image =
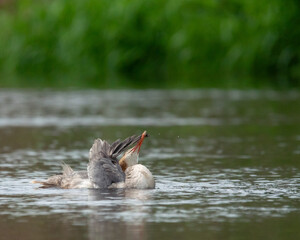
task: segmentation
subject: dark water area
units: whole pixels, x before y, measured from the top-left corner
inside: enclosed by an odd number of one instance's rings
[[[50,91],[0,90],[0,239],[198,239],[300,239],[300,96],[300,92],[196,90],[177,91]],[[69,164],[74,170],[85,170],[88,162],[88,152],[95,138],[101,138],[111,141],[140,133],[146,129],[150,135],[143,144],[140,155],[140,163],[148,167],[154,175],[157,184],[154,190],[121,189],[115,190],[71,189],[39,189],[31,180],[42,180],[61,171],[62,162]]]

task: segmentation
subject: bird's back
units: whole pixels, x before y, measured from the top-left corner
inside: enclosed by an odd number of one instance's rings
[[[55,175],[50,177],[45,181],[32,181],[35,183],[39,183],[43,185],[39,188],[44,188],[57,187],[66,189],[81,188],[91,188],[92,186],[87,174],[87,171],[73,171],[73,169],[69,166],[67,164],[63,164],[63,173],[60,175]]]

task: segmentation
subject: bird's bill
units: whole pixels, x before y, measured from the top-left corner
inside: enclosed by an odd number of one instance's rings
[[[144,140],[144,138],[148,136],[146,131],[145,130],[141,136],[140,140],[138,142],[135,147],[132,148],[130,152],[132,152],[132,153],[136,151],[138,152],[136,153],[139,153],[141,146]]]

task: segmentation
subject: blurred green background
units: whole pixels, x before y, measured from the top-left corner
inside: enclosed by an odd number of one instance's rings
[[[234,88],[300,88],[300,0],[294,0],[163,0],[0,0],[0,87],[53,87],[64,88],[68,87],[87,88],[176,88],[208,87]]]

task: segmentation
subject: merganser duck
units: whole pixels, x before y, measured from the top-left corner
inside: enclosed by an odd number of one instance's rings
[[[33,181],[33,183],[38,183],[42,184],[41,188],[58,187],[66,189],[77,188],[147,188],[154,188],[155,184],[154,179],[150,171],[142,165],[138,164],[138,157],[141,145],[144,139],[147,135],[146,131],[138,137],[134,136],[129,137],[123,141],[117,140],[110,145],[108,142],[100,139],[96,139],[89,153],[89,163],[86,171],[73,171],[71,167],[65,164],[63,166],[63,175],[56,175],[49,178],[45,181]],[[117,158],[128,146],[138,142],[136,146],[127,151],[119,162]]]

